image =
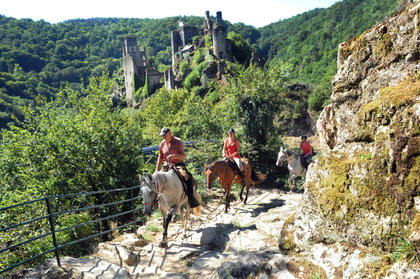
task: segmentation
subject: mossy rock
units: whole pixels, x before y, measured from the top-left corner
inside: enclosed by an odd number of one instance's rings
[[[294,241],[294,231],[293,227],[294,227],[295,214],[292,214],[292,215],[288,217],[284,223],[278,240],[280,252],[287,254],[293,251],[296,249],[296,245]]]

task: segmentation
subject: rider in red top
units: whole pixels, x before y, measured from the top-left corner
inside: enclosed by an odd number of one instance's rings
[[[168,171],[169,167],[169,164],[174,164],[176,168],[181,175],[184,179],[187,187],[186,191],[191,209],[192,208],[199,206],[199,202],[195,199],[194,194],[194,180],[192,176],[188,171],[184,163],[185,156],[184,149],[184,143],[178,138],[173,136],[169,128],[162,128],[160,134],[163,139],[159,147],[159,154],[155,171],[159,171],[162,165],[162,171]]]
[[[303,152],[303,157],[302,155],[306,168],[312,161],[312,156],[313,156],[312,152],[312,148],[309,142],[307,142],[307,137],[306,135],[302,135],[301,138],[302,140],[300,144],[300,147]]]
[[[235,133],[234,129],[230,129],[228,133],[229,137],[224,141],[223,153],[223,157],[233,160],[236,163],[231,165],[234,168],[234,172],[240,175],[241,179],[242,179],[243,183],[245,183],[245,179],[243,174],[244,170],[244,166],[240,155],[240,145],[239,140],[235,137]]]

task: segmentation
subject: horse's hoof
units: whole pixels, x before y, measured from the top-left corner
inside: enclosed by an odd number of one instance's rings
[[[168,242],[167,241],[165,242],[161,241],[163,242],[160,242],[160,247],[163,248],[168,248]]]

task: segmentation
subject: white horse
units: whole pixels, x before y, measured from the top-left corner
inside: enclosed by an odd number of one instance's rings
[[[167,237],[168,226],[174,215],[177,211],[179,209],[181,217],[183,229],[184,229],[184,237],[186,236],[188,219],[190,214],[190,207],[188,203],[188,199],[184,190],[182,182],[174,170],[172,169],[166,172],[156,172],[152,175],[140,176],[140,180],[142,185],[141,190],[143,196],[144,206],[144,214],[149,217],[158,206],[163,218],[163,227],[164,231],[160,245],[163,247],[167,247],[168,238]],[[199,215],[200,211],[200,207],[194,207],[193,211],[195,215]],[[182,205],[187,202],[186,211],[184,212]],[[197,193],[194,190],[194,195],[198,201]]]
[[[286,148],[281,147],[280,152],[279,150],[276,166],[280,166],[286,160],[288,163],[288,168],[290,176],[289,180],[288,178],[290,193],[294,189],[295,183],[295,179],[300,176],[304,178],[305,178],[307,169],[302,167],[300,159],[300,154],[294,152],[289,150]]]

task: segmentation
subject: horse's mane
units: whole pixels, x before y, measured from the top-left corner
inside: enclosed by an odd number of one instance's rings
[[[287,148],[284,149],[284,153],[286,153],[289,157],[294,156],[299,154],[295,152],[290,150]]]
[[[214,166],[215,165],[223,162],[226,160],[217,160],[213,162],[207,165],[206,164],[205,171],[213,168]]]

